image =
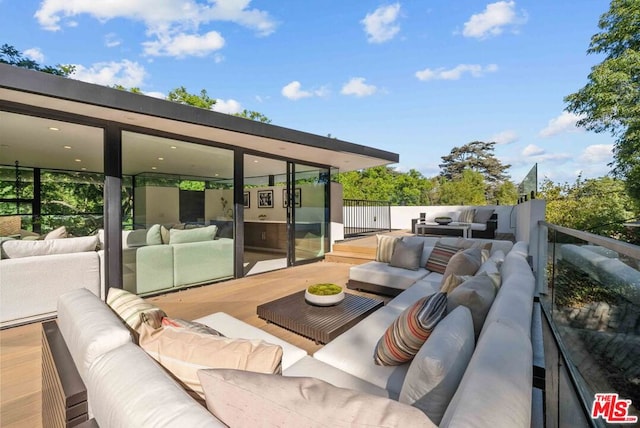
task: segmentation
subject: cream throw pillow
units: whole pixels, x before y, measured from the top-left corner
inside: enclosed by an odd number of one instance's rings
[[[163,317],[166,317],[166,313],[156,306],[133,294],[125,290],[112,287],[109,289],[106,302],[121,319],[136,333],[140,334],[140,329],[144,321],[152,326],[152,328],[159,328]]]
[[[282,374],[282,348],[278,345],[270,344],[261,340],[235,339],[198,332],[186,328],[166,327],[155,330],[146,324],[141,328],[140,346],[174,376],[193,397],[204,402],[205,395],[197,374],[198,370],[209,368],[230,368],[270,374]]]
[[[400,238],[386,235],[380,235],[376,235],[377,241],[376,257],[376,261],[385,263],[389,263],[391,261],[395,247]]]
[[[226,425],[236,428],[271,427],[359,427],[363,428],[382,427],[416,427],[429,428],[435,426],[423,412],[418,409],[391,399],[376,396],[349,389],[340,388],[315,378],[275,376],[234,370],[200,370],[198,374],[205,392],[207,408]]]

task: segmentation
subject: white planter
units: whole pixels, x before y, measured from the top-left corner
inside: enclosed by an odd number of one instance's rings
[[[310,294],[307,289],[305,292],[305,300],[309,303],[318,306],[330,306],[335,305],[339,303],[344,299],[345,295],[344,291],[339,292],[341,293],[330,295],[318,295]]]

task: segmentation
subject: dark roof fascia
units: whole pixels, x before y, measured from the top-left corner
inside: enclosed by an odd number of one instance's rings
[[[107,87],[0,63],[0,87],[45,96],[87,104],[127,112],[131,112],[204,126],[222,129],[233,132],[279,140],[306,146],[382,159],[391,163],[396,163],[400,160],[398,154],[366,146],[283,127],[259,122],[221,113]]]

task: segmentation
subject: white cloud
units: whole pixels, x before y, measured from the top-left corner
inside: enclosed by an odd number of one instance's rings
[[[549,137],[566,132],[578,132],[583,131],[576,126],[577,121],[581,119],[581,116],[568,112],[564,112],[557,117],[549,121],[546,127],[539,132],[539,136],[544,137]]]
[[[495,72],[498,70],[498,66],[494,64],[490,64],[484,67],[480,65],[472,64],[461,64],[449,70],[443,68],[433,69],[426,68],[426,69],[416,72],[415,75],[418,79],[423,81],[434,80],[457,80],[461,78],[463,74],[468,73],[474,77],[482,77],[485,73]]]
[[[611,162],[613,155],[613,144],[597,144],[586,147],[580,158],[581,161],[589,163],[596,163]]]
[[[472,37],[481,39],[501,34],[506,26],[511,26],[515,27],[526,22],[527,18],[525,14],[517,15],[515,8],[515,1],[499,1],[499,2],[488,4],[482,13],[475,14],[464,24],[463,35],[467,37]]]
[[[513,164],[525,164],[531,162],[562,162],[570,160],[572,156],[566,153],[549,153],[544,149],[538,146],[533,144],[529,144],[523,149],[521,153],[521,158]]]
[[[203,2],[195,0],[112,0],[108,1],[64,0],[43,0],[35,14],[36,19],[43,28],[52,31],[60,30],[64,26],[78,25],[72,18],[83,15],[88,15],[102,22],[117,18],[143,22],[146,27],[146,34],[153,39],[144,43],[146,54],[169,55],[194,55],[201,56],[222,47],[220,34],[214,31],[199,35],[201,28],[217,21],[230,22],[252,29],[262,37],[275,32],[276,23],[267,12],[250,7],[250,0],[220,0]]]
[[[311,90],[303,90],[300,81],[293,81],[283,87],[281,91],[282,95],[289,99],[294,100],[316,96],[322,97],[327,95],[330,93],[326,87],[321,87],[317,89]]]
[[[396,22],[399,16],[400,10],[400,3],[396,3],[391,5],[378,7],[374,12],[367,14],[361,22],[362,23],[367,34],[367,38],[370,43],[383,43],[395,37],[400,30],[399,26]]]
[[[540,155],[545,153],[544,149],[540,147],[533,144],[530,144],[523,149],[522,154],[524,156],[528,156],[526,157]]]
[[[494,142],[499,145],[507,145],[518,141],[519,137],[515,131],[511,130],[505,130],[494,135],[490,137],[490,141]]]
[[[42,52],[39,48],[31,48],[24,51],[24,56],[39,63],[43,62],[45,58],[43,53]]]
[[[122,42],[122,40],[118,38],[117,34],[113,33],[108,33],[110,34],[105,35],[105,45],[110,48],[119,46]]]
[[[168,56],[182,58],[180,57],[191,56],[203,57],[214,51],[221,49],[225,43],[223,38],[217,31],[212,31],[202,35],[181,33],[173,35],[159,34],[156,41],[143,42],[144,54],[152,56]]]
[[[143,66],[135,62],[124,60],[119,62],[111,62],[97,63],[88,68],[82,65],[75,65],[75,72],[69,77],[82,81],[99,84],[107,86],[117,85],[121,85],[126,88],[137,87],[141,86],[146,76],[146,72]]]
[[[150,92],[143,91],[143,94],[148,96],[160,99],[166,99],[166,95],[164,93],[155,91],[148,91]]]
[[[213,105],[212,110],[218,112],[222,113],[233,114],[240,113],[243,109],[241,105],[238,101],[232,99],[226,100],[220,99],[216,99],[216,104]]]
[[[341,90],[341,94],[346,95],[353,95],[359,97],[369,96],[374,94],[377,90],[376,86],[372,85],[365,84],[365,78],[359,77],[354,77],[356,78],[351,78],[348,82],[344,84]]]

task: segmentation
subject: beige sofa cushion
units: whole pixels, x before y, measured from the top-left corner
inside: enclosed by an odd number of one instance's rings
[[[61,239],[55,239],[31,241],[17,240],[8,240],[2,242],[2,248],[3,258],[19,258],[37,256],[43,256],[57,254],[67,254],[81,252],[95,251],[98,245],[98,236],[88,236],[86,237],[80,237]]]
[[[336,387],[318,379],[306,377],[288,377],[269,375],[233,370],[202,370],[198,373],[205,390],[207,407],[212,413],[226,424],[233,427],[351,427],[436,427],[426,415],[414,407],[389,399],[352,390]]]
[[[475,345],[475,341],[471,314],[468,308],[460,306],[450,313],[439,323],[413,360],[408,371],[400,394],[399,401],[421,409],[434,423],[439,424],[444,413],[458,386],[473,353]]]
[[[140,346],[174,376],[194,398],[200,398],[204,401],[204,393],[197,375],[198,370],[206,368],[229,368],[246,370],[264,373],[275,373],[280,374],[282,370],[282,348],[259,340],[233,339],[194,331],[183,328],[169,327],[160,328],[155,330],[145,323],[141,329]]]
[[[210,241],[215,238],[217,231],[217,225],[211,225],[206,227],[182,230],[176,229],[169,229],[169,243],[172,244],[186,243],[197,242]]]

